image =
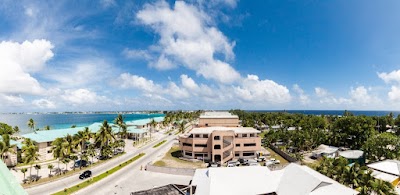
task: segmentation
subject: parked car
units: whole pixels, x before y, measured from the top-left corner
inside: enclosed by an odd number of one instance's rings
[[[91,177],[92,173],[90,170],[87,170],[83,172],[79,177],[79,179],[83,179]]]
[[[229,166],[229,164],[231,164],[235,166],[239,166],[240,164],[240,162],[236,161],[229,161],[227,162]]]
[[[210,162],[212,163],[209,163],[208,167],[220,167],[221,165],[220,164],[215,162]]]
[[[236,167],[236,165],[231,163],[228,163],[227,167]]]
[[[276,163],[270,160],[269,160],[265,162],[264,166],[270,166],[275,164]]]
[[[258,163],[257,160],[252,159],[248,159],[246,165],[249,165],[253,163]]]
[[[76,162],[75,160],[74,166],[75,168],[80,167],[85,167],[89,165],[89,162],[85,160],[77,160]]]
[[[104,160],[110,158],[108,156],[104,156],[101,155],[97,156],[97,159],[100,160]]]
[[[256,157],[257,162],[262,162],[266,160],[266,157],[265,156],[261,156],[257,158]]]
[[[241,163],[239,164],[245,164],[249,161],[247,159],[239,158],[239,160],[237,160]]]
[[[274,158],[271,158],[269,161],[273,162],[275,164],[280,164],[280,161]]]

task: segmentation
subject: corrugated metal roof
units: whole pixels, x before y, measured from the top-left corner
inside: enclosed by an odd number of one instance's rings
[[[0,194],[3,195],[26,195],[28,194],[21,186],[17,180],[8,169],[5,164],[1,161],[0,162]]]

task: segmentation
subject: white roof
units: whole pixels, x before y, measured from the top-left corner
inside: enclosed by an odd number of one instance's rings
[[[320,153],[329,154],[334,153],[338,151],[338,148],[333,146],[330,146],[322,144],[316,148],[317,149],[312,152],[315,153]]]
[[[222,127],[219,126],[215,127],[205,127],[193,128],[190,132],[190,133],[195,134],[209,134],[213,132],[214,131],[233,131],[236,133],[260,133],[260,131],[255,129],[251,127]]]
[[[370,164],[366,165],[369,167],[375,170],[376,170],[387,173],[395,175],[400,176],[400,161],[396,160],[385,160],[383,161],[377,162]]]
[[[372,172],[372,176],[378,179],[380,179],[391,183],[397,179],[398,179],[398,176],[397,176],[390,174],[379,171],[373,170]]]
[[[200,114],[200,118],[240,118],[236,115],[232,115],[231,113],[227,112],[206,112],[201,115]]]
[[[191,184],[196,186],[196,195],[210,195],[229,194],[234,195],[251,194],[265,194],[274,192],[280,195],[302,195],[306,194],[319,195],[332,195],[336,194],[345,195],[351,195],[358,194],[358,192],[352,189],[342,185],[335,181],[305,166],[301,166],[296,164],[289,164],[287,167],[281,170],[271,171],[266,167],[255,166],[222,168],[197,169]]]
[[[357,159],[363,156],[364,152],[360,150],[348,150],[346,151],[340,151],[339,154],[341,156],[348,159]]]

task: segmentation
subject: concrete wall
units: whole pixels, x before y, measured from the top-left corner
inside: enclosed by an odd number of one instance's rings
[[[200,118],[199,121],[199,127],[221,126],[230,127],[238,127],[239,125],[239,118]]]
[[[161,167],[155,166],[149,164],[147,165],[146,166],[146,171],[156,172],[161,173],[177,175],[194,176],[195,171],[196,169],[178,168],[165,167]]]
[[[52,153],[51,150],[51,144],[49,147],[47,142],[43,142],[41,143],[37,143],[38,148],[39,152],[39,161],[43,161],[50,160],[54,158]]]

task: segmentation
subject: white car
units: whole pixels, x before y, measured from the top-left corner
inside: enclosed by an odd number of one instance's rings
[[[249,166],[260,166],[260,164],[258,163],[250,163]]]
[[[230,164],[228,163],[227,167],[236,167],[236,165],[231,163]]]

